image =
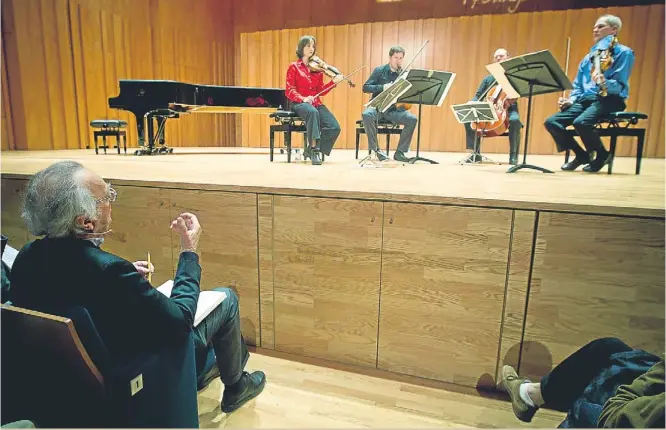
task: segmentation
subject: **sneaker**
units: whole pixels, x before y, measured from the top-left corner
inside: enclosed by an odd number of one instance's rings
[[[321,152],[320,152],[316,149],[312,149],[311,152],[311,161],[312,165],[321,165],[322,163]]]
[[[513,368],[508,365],[504,365],[502,371],[502,380],[499,388],[509,394],[511,401],[514,413],[519,420],[526,422],[531,422],[532,418],[536,412],[537,408],[527,404],[520,398],[520,385],[524,383],[530,383],[528,379],[519,377]]]
[[[258,396],[263,390],[265,386],[266,380],[265,374],[261,371],[256,371],[251,374],[244,371],[240,381],[241,387],[237,392],[230,393],[228,389],[225,388],[221,405],[222,412],[230,413],[236,410],[252,399]]]

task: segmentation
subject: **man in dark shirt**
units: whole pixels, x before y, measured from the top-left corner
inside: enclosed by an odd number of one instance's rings
[[[409,150],[413,134],[417,124],[417,117],[405,109],[392,106],[385,112],[379,112],[375,107],[367,107],[362,114],[364,127],[368,140],[369,149],[374,151],[380,161],[388,159],[387,155],[379,149],[377,138],[377,123],[381,120],[389,121],[394,124],[403,125],[397,149],[394,154],[394,159],[403,162],[409,162],[410,158],[405,155]],[[389,63],[376,67],[363,86],[363,92],[372,94],[371,100],[390,86],[400,75],[401,67],[405,52],[404,48],[395,45],[389,51]]]
[[[509,141],[510,145],[509,164],[513,165],[517,164],[522,125],[518,111],[518,106],[514,100],[507,110],[509,117]],[[482,80],[472,101],[486,100],[487,94],[496,83],[495,79],[492,75],[488,75]],[[474,151],[475,141],[478,137],[469,122],[465,124],[466,132],[466,149]],[[494,58],[495,62],[500,62],[510,58],[506,49],[500,48],[495,51]],[[477,162],[481,161],[481,155],[475,155],[472,161]],[[478,150],[480,154],[480,140]]]
[[[181,250],[171,295],[167,297],[152,287],[146,276],[154,269],[148,262],[130,262],[101,249],[104,235],[110,232],[111,205],[117,198],[116,191],[97,174],[72,161],[62,161],[54,164],[35,174],[27,185],[22,215],[31,234],[44,237],[29,243],[22,248],[14,262],[10,276],[12,291],[11,300],[15,306],[57,315],[59,311],[81,306],[87,309],[110,355],[121,361],[141,352],[157,351],[185,337],[194,330],[196,349],[205,351],[212,342],[218,367],[206,376],[208,383],[212,372],[220,377],[225,386],[221,406],[223,412],[232,412],[260,393],[265,385],[265,374],[260,371],[249,373],[243,370],[250,355],[241,335],[238,299],[231,289],[223,289],[227,296],[195,329],[193,325],[200,289],[201,268],[197,251],[201,227],[195,214],[182,213],[170,226],[180,237]]]

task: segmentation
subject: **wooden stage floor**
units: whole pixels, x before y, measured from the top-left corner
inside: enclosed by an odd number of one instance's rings
[[[299,161],[287,164],[286,155],[277,153],[275,161],[270,163],[267,149],[233,148],[174,148],[175,154],[154,156],[119,155],[111,151],[106,155],[95,155],[93,150],[27,151],[2,152],[1,174],[32,174],[58,160],[70,159],[79,161],[113,182],[125,184],[207,189],[324,197],[344,197],[461,205],[621,215],[664,217],[664,159],[643,159],[641,175],[634,175],[635,157],[616,158],[613,175],[607,175],[606,167],[598,174],[560,171],[563,156],[529,156],[527,162],[554,170],[555,174],[545,174],[531,170],[523,170],[513,174],[507,174],[506,154],[485,154],[503,164],[461,165],[457,162],[466,155],[462,153],[421,153],[441,163],[436,166],[421,162],[412,166],[392,161],[382,168],[360,167],[352,150],[335,150],[322,166],[312,166],[309,162]]]

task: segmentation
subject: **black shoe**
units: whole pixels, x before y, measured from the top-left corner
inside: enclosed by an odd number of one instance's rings
[[[582,165],[590,163],[589,162],[589,160],[581,160],[577,157],[571,161],[562,165],[560,170],[569,171],[573,171]]]
[[[313,149],[311,152],[311,159],[312,165],[320,165],[322,164],[321,151],[320,153],[317,149]]]
[[[583,171],[588,172],[597,172],[602,169],[605,165],[609,163],[611,155],[610,152],[605,152],[601,153],[597,152],[596,158],[589,164],[583,168]]]
[[[220,373],[217,364],[214,364],[208,372],[201,379],[197,381],[197,390],[200,391],[204,390],[214,379],[220,377]]]
[[[411,158],[407,157],[403,152],[399,151],[396,150],[394,154],[394,160],[402,162],[407,162],[407,163],[411,161]]]
[[[263,391],[266,381],[265,374],[261,371],[256,371],[251,374],[247,372],[243,372],[241,379],[238,383],[242,385],[240,389],[236,392],[230,393],[226,387],[223,394],[223,398],[221,404],[222,411],[226,413],[230,413],[236,410],[245,404],[245,403],[259,395]]]
[[[389,157],[384,152],[379,149],[378,149],[374,151],[379,161],[383,161],[388,160]]]

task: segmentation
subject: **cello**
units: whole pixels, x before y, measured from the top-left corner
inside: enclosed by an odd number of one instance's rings
[[[485,101],[491,103],[497,116],[498,120],[494,122],[490,121],[474,122],[470,124],[472,128],[478,136],[485,137],[493,137],[500,136],[508,130],[509,126],[509,117],[507,109],[515,101],[508,99],[506,94],[502,89],[500,85],[496,85],[487,90]]]

